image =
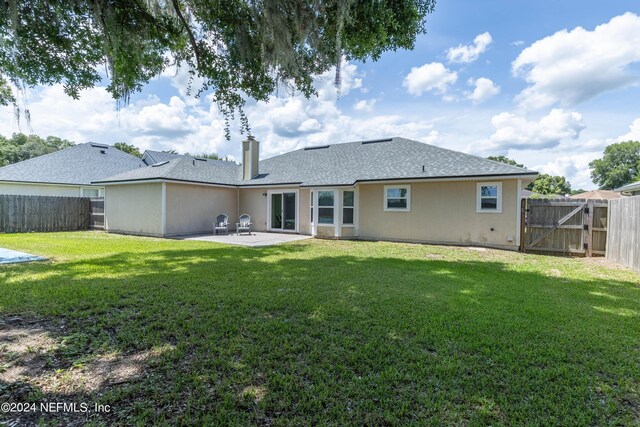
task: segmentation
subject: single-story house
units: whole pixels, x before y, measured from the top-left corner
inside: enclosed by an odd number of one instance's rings
[[[103,197],[104,187],[92,182],[138,168],[148,166],[140,159],[106,144],[88,143],[83,143],[55,152],[30,159],[0,168],[0,194],[79,197]]]
[[[623,186],[618,188],[614,190],[613,191],[626,195],[635,196],[640,195],[640,181],[638,181]]]
[[[95,180],[92,184],[105,187],[105,229],[111,232],[164,237],[212,232],[212,223],[218,214],[228,214],[232,226],[241,214],[251,214],[254,230],[308,234],[316,237],[400,241],[489,246],[510,249],[518,249],[520,234],[520,191],[537,176],[537,172],[403,138],[391,138],[307,147],[263,160],[259,159],[259,142],[250,138],[242,143],[242,164],[147,151],[144,158],[149,166],[136,168],[107,178]]]

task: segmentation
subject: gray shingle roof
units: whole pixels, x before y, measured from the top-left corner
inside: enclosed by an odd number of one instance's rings
[[[137,170],[108,178],[105,182],[136,180],[167,179],[229,185],[259,185],[298,184],[304,186],[350,185],[364,181],[439,178],[523,175],[537,175],[533,171],[403,138],[396,137],[378,141],[361,141],[300,149],[261,161],[259,165],[259,176],[249,181],[242,181],[241,167],[229,162],[203,162],[202,168],[194,165],[192,157],[171,160],[165,165]]]
[[[182,155],[174,153],[150,150],[146,150],[143,155],[142,159],[146,164],[150,165],[167,161],[172,160],[176,158],[182,157]]]
[[[0,181],[28,182],[37,183],[57,184],[90,185],[93,181],[97,181],[117,174],[146,166],[141,159],[107,145],[91,143],[83,143],[55,152],[23,161],[0,168]]]
[[[235,163],[217,160],[199,160],[189,156],[179,155],[170,161],[164,161],[144,168],[136,169],[113,176],[101,182],[144,181],[144,180],[163,179],[179,181],[196,182],[226,185],[237,185],[242,182],[241,177],[241,167]]]

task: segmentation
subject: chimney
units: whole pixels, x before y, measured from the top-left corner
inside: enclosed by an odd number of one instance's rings
[[[256,177],[259,173],[258,165],[259,161],[259,142],[253,136],[249,136],[246,140],[243,141],[242,154],[243,180],[249,180]]]

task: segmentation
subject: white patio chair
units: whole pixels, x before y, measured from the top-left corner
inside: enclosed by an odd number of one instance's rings
[[[250,235],[251,233],[251,225],[252,227],[251,219],[250,215],[246,214],[244,214],[239,217],[239,221],[236,225],[236,232],[238,236],[243,231],[247,231]]]
[[[223,233],[228,234],[228,216],[225,214],[221,214],[216,217],[216,221],[213,225],[214,233],[214,235],[218,234],[221,232],[225,232]]]

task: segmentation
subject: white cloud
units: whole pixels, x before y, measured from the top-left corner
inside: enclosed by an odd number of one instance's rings
[[[532,169],[546,174],[564,176],[569,180],[573,189],[581,189],[589,190],[596,187],[591,180],[590,175],[589,163],[600,156],[598,152],[585,153],[558,157],[551,161],[544,164],[534,166]]]
[[[577,139],[582,131],[586,126],[583,121],[581,113],[571,112],[560,109],[553,109],[549,114],[543,117],[538,121],[531,121],[522,116],[507,112],[501,113],[492,117],[491,123],[495,130],[489,139],[480,141],[469,148],[476,152],[499,155],[505,155],[511,150],[537,149],[538,150],[556,147],[564,140]]]
[[[516,40],[518,41],[514,41],[510,43],[513,46],[521,46],[525,44],[525,42],[521,40]]]
[[[559,103],[564,106],[571,106],[594,97],[604,92],[625,86],[638,81],[640,77],[629,70],[629,65],[640,61],[640,16],[632,13],[628,13],[613,18],[607,23],[597,26],[592,32],[579,27],[569,31],[565,29],[538,41],[523,50],[512,64],[512,71],[514,75],[524,78],[530,85],[516,97],[516,101],[525,109],[535,109],[547,107]]]
[[[377,101],[376,99],[371,99],[367,100],[361,100],[355,103],[353,108],[356,110],[361,111],[366,111],[370,112],[374,109],[373,108]]]
[[[475,86],[474,91],[468,94],[467,98],[473,101],[474,103],[479,104],[500,93],[500,87],[491,80],[487,78],[479,78],[475,80],[471,79],[468,84]]]
[[[635,119],[633,123],[629,126],[630,131],[626,134],[622,135],[617,138],[618,141],[629,141],[631,140],[636,141],[640,141],[640,118],[636,119]]]
[[[457,81],[457,72],[448,70],[442,63],[434,62],[417,67],[413,67],[408,75],[404,78],[403,86],[407,88],[408,93],[419,96],[424,92],[431,91],[435,91],[443,95],[449,86]]]
[[[460,45],[454,48],[449,48],[447,51],[447,58],[450,63],[470,63],[477,60],[481,54],[485,52],[487,48],[492,42],[492,38],[489,32],[485,32],[475,37],[473,45]]]

